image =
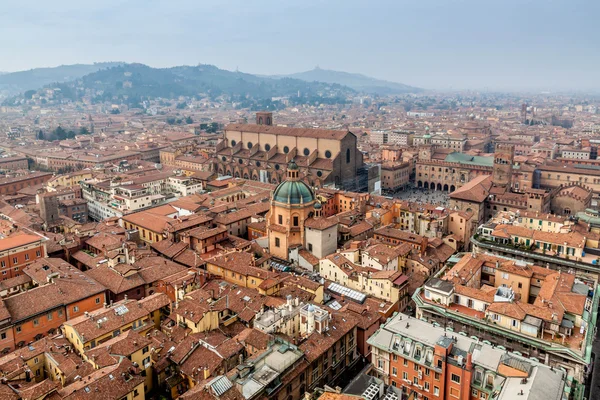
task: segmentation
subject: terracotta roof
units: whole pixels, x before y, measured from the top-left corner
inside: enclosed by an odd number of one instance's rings
[[[324,230],[334,226],[338,223],[336,219],[332,218],[323,218],[325,217],[318,218],[314,217],[312,218],[308,218],[305,222],[305,227],[318,230]]]
[[[43,239],[41,236],[25,234],[16,235],[2,239],[0,239],[0,251],[4,251],[10,249],[42,241]]]
[[[325,129],[305,128],[282,127],[266,125],[244,124],[230,124],[225,127],[225,131],[233,131],[259,133],[266,133],[276,135],[302,137],[325,139],[340,140],[344,138],[349,134],[353,135],[350,131],[332,130]]]
[[[249,345],[256,349],[260,350],[264,350],[268,348],[268,344],[271,339],[270,335],[267,334],[255,329],[247,328],[234,337],[234,340],[241,342],[245,345]]]
[[[476,177],[450,194],[450,198],[472,202],[482,203],[488,196],[492,185],[491,175],[481,175]]]
[[[13,322],[18,322],[59,307],[64,307],[76,302],[105,292],[105,287],[82,273],[77,276],[53,279],[53,283],[40,286],[19,294],[4,299],[4,304],[11,315]]]
[[[325,334],[321,334],[315,331],[299,346],[299,349],[304,352],[305,357],[309,362],[313,362],[321,356],[343,337],[357,326],[358,322],[356,317],[349,313],[343,313],[332,311],[330,313],[331,317],[329,324],[329,331]]]
[[[73,383],[61,389],[59,393],[63,400],[98,399],[119,399],[131,392],[138,386],[144,383],[145,378],[139,375],[129,373],[133,367],[132,362],[124,357],[118,364],[96,370],[92,373]]]
[[[168,296],[162,293],[156,293],[139,301],[133,300],[125,300],[115,303],[112,307],[99,309],[91,312],[87,315],[81,316],[67,321],[63,324],[73,327],[82,341],[87,342],[113,331],[131,322],[148,317],[148,322],[151,322],[148,314],[159,309],[170,303]],[[127,312],[118,314],[114,311],[120,306],[126,307]],[[99,319],[103,319],[102,323],[98,324]]]

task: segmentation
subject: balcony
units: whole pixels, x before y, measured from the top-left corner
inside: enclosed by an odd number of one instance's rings
[[[558,256],[547,253],[540,249],[528,250],[518,248],[512,245],[503,244],[485,239],[479,235],[476,235],[471,238],[471,243],[475,246],[488,250],[506,253],[526,259],[531,259],[542,262],[542,264],[559,265],[588,272],[600,273],[600,265],[593,265],[592,261],[597,259],[597,256],[587,255],[582,259],[580,256],[577,260],[571,259],[567,259],[564,255]]]

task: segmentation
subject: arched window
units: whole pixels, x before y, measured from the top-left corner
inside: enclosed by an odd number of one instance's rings
[[[293,226],[299,226],[299,217],[296,215],[294,215],[293,218]]]
[[[349,147],[346,151],[346,163],[350,163],[351,157],[351,153]]]
[[[263,118],[261,117],[259,117],[258,124],[261,125],[263,124]]]

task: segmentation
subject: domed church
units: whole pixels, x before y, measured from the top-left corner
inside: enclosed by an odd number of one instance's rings
[[[269,250],[271,255],[287,261],[290,247],[304,245],[305,236],[305,221],[315,212],[315,195],[312,189],[300,179],[298,165],[292,160],[289,164],[287,170],[287,179],[278,185],[273,192],[271,200],[271,208],[268,214],[266,227],[269,240]]]

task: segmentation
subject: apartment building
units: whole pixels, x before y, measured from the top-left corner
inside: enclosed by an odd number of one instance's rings
[[[79,354],[95,347],[129,330],[133,330],[144,334],[153,328],[159,328],[164,314],[162,310],[171,304],[167,294],[157,293],[140,300],[134,300],[126,299],[112,304],[108,304],[97,310],[85,313],[81,316],[65,321],[62,326],[62,332]]]
[[[362,266],[353,262],[341,253],[337,253],[328,256],[320,260],[319,265],[319,274],[326,279],[344,286],[356,291],[387,301],[395,305],[403,298],[407,296],[408,286],[406,277],[399,270],[386,270],[382,271],[367,267]]]
[[[0,170],[9,171],[24,170],[28,170],[28,162],[26,157],[0,157]]]
[[[381,178],[382,190],[392,192],[398,191],[408,187],[412,168],[411,164],[407,162],[401,163],[385,163],[381,165]]]
[[[563,370],[549,367],[537,361],[499,347],[495,347],[475,337],[470,338],[406,315],[397,314],[382,326],[367,342],[373,347],[371,375],[381,378],[384,383],[401,390],[403,396],[409,399],[440,400],[458,399],[473,400],[504,399],[536,399],[541,392],[546,399],[560,399],[568,397],[572,385]]]
[[[30,172],[26,173],[21,173],[17,175],[6,177],[0,179],[0,195],[7,195],[16,194],[19,190],[33,186],[43,184],[52,178],[52,173],[44,172]]]
[[[47,256],[45,244],[46,238],[36,235],[26,234],[22,234],[0,239],[0,261],[1,279],[5,280],[22,275],[23,268],[36,260]]]
[[[594,280],[578,279],[574,274],[557,271],[516,260],[487,254],[465,254],[456,265],[440,278],[432,278],[414,294],[413,299],[417,306],[416,316],[438,326],[445,326],[449,331],[481,340],[559,369],[563,369],[575,384],[583,385],[587,374],[591,355],[588,347],[594,336],[593,329],[596,317],[592,310],[596,309],[599,298]]]
[[[2,345],[12,349],[21,347],[30,342],[56,332],[62,323],[69,319],[82,315],[86,312],[100,308],[105,301],[105,288],[97,282],[83,274],[69,264],[59,259],[41,259],[26,267],[24,272],[36,287],[9,297],[3,300],[4,307],[10,318],[10,332],[4,331],[0,336],[3,340]]]
[[[476,234],[472,239],[474,251],[479,252],[489,251],[500,255],[515,256],[526,260],[555,268],[564,267],[575,270],[578,274],[587,273],[597,274],[598,257],[595,253],[600,245],[600,236],[594,232],[588,232],[588,225],[573,220],[540,213],[530,213],[520,214],[508,212],[504,212],[486,223],[479,226]]]

